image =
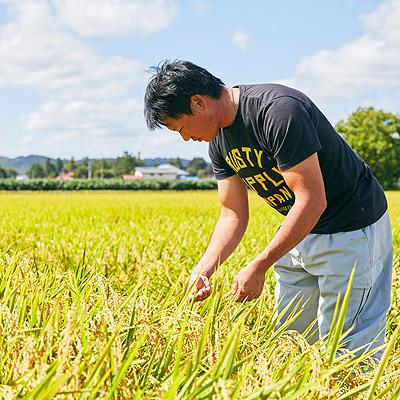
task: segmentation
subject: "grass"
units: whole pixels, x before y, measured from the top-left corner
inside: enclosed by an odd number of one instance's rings
[[[400,399],[400,338],[397,326],[400,314],[400,289],[399,274],[400,248],[400,192],[388,192],[395,245],[395,265],[392,304],[388,317],[387,344],[381,365],[364,373],[360,362],[369,354],[355,358],[345,352],[340,357],[333,357],[343,337],[340,327],[345,307],[337,307],[337,322],[325,347],[321,341],[311,347],[299,333],[283,329],[275,330],[273,289],[275,283],[272,269],[268,272],[264,292],[257,301],[241,304],[232,301],[231,286],[234,274],[261,251],[272,237],[281,218],[251,193],[251,222],[245,237],[237,250],[212,279],[213,295],[203,303],[189,303],[185,290],[189,274],[204,250],[219,212],[216,192],[120,192],[73,192],[69,193],[0,193],[0,386],[0,398],[13,399],[347,399]],[[298,309],[291,318],[302,317]]]

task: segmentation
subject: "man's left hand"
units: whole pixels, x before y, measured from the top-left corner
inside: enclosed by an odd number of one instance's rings
[[[252,300],[258,298],[262,292],[265,280],[265,270],[261,269],[254,261],[247,266],[241,269],[234,279],[232,294],[236,296],[236,301],[239,302]]]

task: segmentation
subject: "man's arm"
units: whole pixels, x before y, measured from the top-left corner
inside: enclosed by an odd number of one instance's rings
[[[295,203],[287,215],[280,228],[263,252],[256,257],[248,266],[241,270],[235,278],[233,293],[237,294],[237,301],[243,301],[247,297],[248,300],[256,298],[260,295],[264,282],[262,278],[267,270],[272,265],[300,242],[308,234],[318,221],[320,217],[327,205],[324,184],[319,164],[317,153],[313,153],[312,155],[296,165],[282,173],[287,184],[295,195]]]
[[[200,273],[208,278],[212,275],[216,268],[226,260],[235,249],[240,242],[247,228],[249,214],[247,188],[243,181],[236,175],[218,181],[218,191],[221,208],[220,216],[216,224],[205,252],[192,272],[189,287]],[[194,300],[202,300],[210,295],[211,289],[199,291],[207,286],[201,283],[196,287],[197,295]]]

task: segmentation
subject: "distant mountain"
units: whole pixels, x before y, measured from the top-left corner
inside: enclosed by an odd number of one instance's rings
[[[33,155],[27,156],[22,156],[15,158],[11,158],[0,156],[0,167],[7,168],[11,168],[17,170],[18,174],[23,174],[27,172],[34,163],[38,163],[44,165],[48,158],[54,163],[55,159],[47,157],[43,156]],[[159,157],[155,158],[147,158],[143,159],[144,165],[147,166],[153,166],[161,164],[168,163],[172,160],[175,160],[175,158],[166,158]],[[190,161],[186,159],[180,159],[182,164],[183,168],[186,168]],[[106,160],[109,162],[115,161],[117,158],[107,158]],[[79,163],[83,160],[76,160],[77,163]]]
[[[38,163],[44,165],[48,157],[35,155],[31,155],[27,156],[21,156],[13,159],[6,157],[0,157],[0,166],[4,168],[11,168],[16,170],[20,173],[24,173],[29,170],[29,169],[34,163]],[[55,160],[50,158],[53,163]]]

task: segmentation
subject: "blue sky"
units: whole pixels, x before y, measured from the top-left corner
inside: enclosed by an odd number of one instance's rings
[[[335,2],[299,1],[276,2],[272,1],[140,0],[0,0],[0,119],[1,155],[13,157],[21,155],[37,154],[55,157],[114,157],[126,150],[144,157],[165,156],[190,158],[196,156],[207,157],[207,143],[183,142],[177,133],[164,131],[148,132],[143,119],[143,95],[148,77],[145,69],[165,59],[186,59],[203,66],[227,84],[279,82],[302,90],[313,99],[333,124],[360,106],[373,106],[394,112],[400,110],[400,0],[339,0]]]

